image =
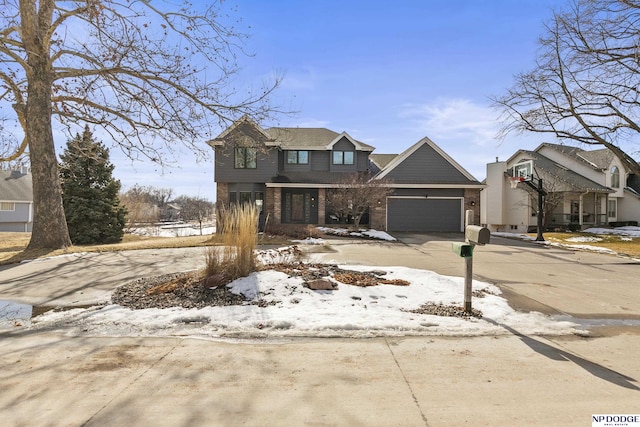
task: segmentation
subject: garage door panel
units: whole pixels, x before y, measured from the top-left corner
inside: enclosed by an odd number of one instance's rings
[[[387,229],[390,231],[400,231],[431,232],[435,231],[442,232],[460,232],[462,213],[460,199],[426,199],[404,198],[390,198],[387,204]]]

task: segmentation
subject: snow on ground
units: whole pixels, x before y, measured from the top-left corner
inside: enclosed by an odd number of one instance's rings
[[[411,313],[427,302],[463,305],[464,278],[443,276],[430,271],[399,267],[375,267],[376,272],[386,272],[385,279],[403,279],[410,282],[409,286],[387,285],[360,287],[339,283],[337,289],[332,291],[315,291],[303,286],[303,279],[272,270],[259,272],[235,281],[229,285],[233,293],[245,295],[247,303],[240,306],[187,309],[178,308],[133,310],[116,305],[47,313],[33,319],[29,328],[62,326],[70,335],[85,334],[104,336],[194,336],[216,338],[247,337],[358,337],[424,335],[470,336],[493,334],[506,334],[514,330],[524,334],[548,334],[553,335],[583,333],[576,323],[555,320],[540,313],[522,313],[514,311],[500,294],[499,288],[488,283],[473,281],[473,290],[484,290],[484,297],[473,297],[473,308],[483,312],[483,319],[467,319]],[[342,268],[359,271],[370,271],[373,267],[361,266],[342,266]]]
[[[640,237],[640,227],[636,226],[626,226],[620,227],[610,229],[608,228],[590,228],[583,231],[587,233],[598,234],[606,234],[604,235],[610,234],[623,236],[630,237]]]
[[[608,228],[590,228],[582,231],[585,233],[591,233],[595,236],[578,236],[569,238],[562,242],[556,242],[547,240],[542,242],[535,242],[535,238],[526,234],[511,233],[505,232],[493,232],[490,234],[501,237],[515,238],[534,242],[545,245],[562,247],[569,249],[589,251],[607,254],[617,255],[615,251],[605,248],[591,245],[577,244],[578,243],[598,242],[603,240],[599,235],[619,235],[621,240],[629,241],[640,236],[640,227],[632,226],[624,226],[626,227]]]
[[[442,276],[430,271],[399,267],[374,267],[377,272],[384,271],[386,279],[402,279],[410,282],[410,286],[382,285],[364,288],[340,283],[334,291],[313,291],[303,286],[302,279],[274,271],[263,271],[235,281],[229,285],[232,292],[245,295],[247,303],[240,306],[187,309],[180,308],[133,310],[116,305],[46,313],[28,321],[29,311],[26,307],[13,308],[16,314],[0,328],[13,328],[18,324],[28,328],[61,326],[71,335],[88,334],[107,336],[192,336],[212,338],[263,337],[356,337],[426,335],[468,336],[511,333],[555,335],[586,333],[579,324],[547,316],[537,312],[523,313],[512,310],[497,286],[478,281],[473,282],[473,290],[484,290],[484,297],[473,297],[473,308],[481,311],[484,317],[467,319],[411,313],[425,303],[463,305],[464,279],[460,277]],[[262,252],[258,258],[264,262],[286,262],[295,259],[295,251],[291,248],[281,248],[272,252]],[[585,231],[596,234],[615,234],[629,238],[640,237],[640,227],[622,227],[614,229],[590,229]],[[564,247],[613,253],[606,249],[585,245],[563,244]],[[386,233],[369,230],[366,236],[387,240],[396,240]],[[532,240],[527,234],[493,233],[492,235]],[[348,229],[320,229],[326,233],[349,235]],[[304,244],[325,244],[324,239],[306,239],[298,242]],[[346,269],[361,271],[374,270],[366,266],[340,266]],[[571,241],[578,243],[594,240],[578,238]],[[548,241],[541,244],[554,244]]]
[[[317,227],[316,229],[326,234],[342,236],[363,237],[368,237],[374,239],[391,241],[395,241],[396,238],[383,231],[376,230],[372,229],[366,230],[359,230],[358,232],[345,228]]]
[[[129,233],[142,236],[157,237],[183,237],[214,234],[216,230],[215,226],[206,225],[201,228],[197,225],[185,223],[168,223],[150,227],[141,227],[133,228]]]

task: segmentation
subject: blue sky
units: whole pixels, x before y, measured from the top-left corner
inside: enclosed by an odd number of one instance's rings
[[[251,35],[246,47],[254,56],[241,59],[242,79],[259,85],[277,73],[285,74],[283,84],[273,98],[273,103],[296,113],[279,117],[263,126],[325,127],[338,132],[345,131],[356,139],[376,147],[375,153],[401,153],[426,135],[480,181],[485,177],[486,163],[510,157],[518,148],[533,148],[549,138],[538,135],[512,136],[501,142],[495,138],[499,128],[498,113],[490,107],[489,97],[502,94],[512,83],[514,74],[533,68],[537,39],[544,31],[543,23],[551,17],[552,10],[567,4],[562,0],[438,0],[350,1],[238,0],[236,12]],[[112,159],[116,166],[115,175],[126,189],[135,184],[174,188],[174,195],[184,194],[215,199],[212,158],[196,162],[195,157],[184,150],[177,159],[180,168],[167,169],[163,175],[155,166],[121,159],[112,150]]]

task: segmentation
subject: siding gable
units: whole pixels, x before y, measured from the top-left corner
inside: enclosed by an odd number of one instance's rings
[[[480,184],[472,176],[432,142],[427,138],[425,138],[398,156],[385,167],[377,177],[390,179],[395,183],[430,184]]]

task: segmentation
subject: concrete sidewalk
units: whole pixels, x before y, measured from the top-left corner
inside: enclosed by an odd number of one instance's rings
[[[231,343],[173,338],[160,339],[67,337],[50,334],[2,336],[0,382],[0,416],[5,426],[123,426],[289,426],[293,425],[332,426],[552,426],[589,426],[592,413],[639,413],[640,393],[638,386],[640,340],[634,339],[602,338],[595,340],[509,336],[465,338],[430,337],[422,338],[353,340],[331,339],[283,341],[278,343],[250,342]]]

